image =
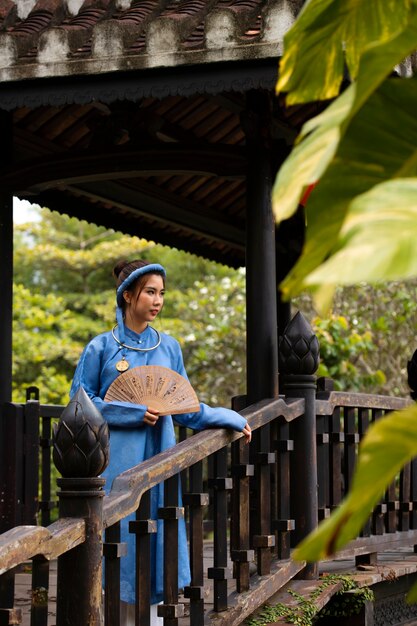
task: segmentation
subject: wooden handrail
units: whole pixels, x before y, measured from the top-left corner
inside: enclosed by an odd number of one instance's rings
[[[70,519],[62,518],[45,528],[36,526],[18,526],[0,535],[0,575],[35,556],[41,555],[50,560],[59,556],[85,541],[85,519]]]
[[[381,410],[400,410],[413,403],[409,398],[397,398],[397,397],[372,394],[330,391],[332,392],[318,392],[316,402],[316,415],[330,415],[336,407],[357,407]]]
[[[212,429],[199,433],[178,444],[173,448],[166,450],[146,461],[120,474],[114,481],[110,492],[104,503],[103,518],[104,528],[112,525],[137,509],[143,493],[164,480],[200,461],[234,441],[242,437],[241,433],[223,429]],[[246,417],[253,431],[281,415],[286,421],[292,421],[304,413],[304,399],[287,402],[281,397],[274,400],[264,400],[242,411],[241,415]]]
[[[105,497],[104,508],[104,527],[110,526],[136,510],[144,493],[155,485],[198,462],[232,442],[242,437],[241,433],[223,429],[215,429],[199,433],[119,475],[114,481],[109,495]],[[19,526],[0,535],[0,575],[34,556],[41,555],[48,559],[53,559],[82,543],[85,539],[85,519],[72,519],[61,519],[47,527],[29,526]],[[330,415],[336,407],[358,407],[388,410],[396,410],[406,407],[411,401],[407,399],[378,395],[332,391],[319,393],[316,403],[317,415]],[[243,410],[241,415],[247,417],[253,431],[280,416],[289,423],[304,413],[304,399],[285,399],[281,396],[276,399],[264,400]]]
[[[214,429],[199,433],[121,474],[115,479],[110,494],[105,497],[104,512],[104,527],[108,527],[137,509],[143,493],[153,486],[195,463],[239,438],[243,434],[223,429]],[[85,519],[72,519],[61,519],[46,528],[35,526],[19,526],[0,535],[0,575],[34,556],[41,555],[48,559],[54,559],[85,541]],[[304,409],[304,400],[297,400],[287,402],[281,397],[274,400],[265,400],[245,409],[241,414],[248,419],[253,430],[281,416],[287,421],[292,421],[302,414]]]

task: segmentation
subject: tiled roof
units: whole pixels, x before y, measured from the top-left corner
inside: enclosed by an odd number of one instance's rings
[[[13,81],[32,78],[99,74],[107,72],[276,57],[281,53],[283,36],[303,4],[302,0],[132,0],[0,0],[0,81]]]

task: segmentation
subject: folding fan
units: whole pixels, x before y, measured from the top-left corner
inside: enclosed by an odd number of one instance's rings
[[[115,379],[106,392],[104,400],[109,401],[119,400],[149,406],[159,411],[159,415],[169,415],[194,412],[200,411],[200,407],[197,396],[188,380],[176,372],[166,367],[149,365],[135,367],[123,373]]]

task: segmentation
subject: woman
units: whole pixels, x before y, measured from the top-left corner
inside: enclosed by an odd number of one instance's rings
[[[160,264],[150,264],[140,259],[130,262],[122,261],[113,269],[116,280],[116,318],[117,324],[113,330],[95,337],[86,347],[77,366],[71,390],[71,396],[82,386],[100,410],[110,427],[110,463],[103,475],[106,479],[106,489],[110,490],[113,479],[122,472],[176,444],[173,422],[170,416],[160,416],[153,407],[119,401],[104,402],[104,397],[108,388],[118,375],[129,368],[144,365],[158,365],[167,367],[186,377],[181,350],[176,340],[150,326],[162,309],[165,291],[165,270]],[[234,411],[224,408],[213,408],[201,403],[199,413],[175,415],[175,421],[185,426],[198,430],[210,427],[230,428],[244,433],[247,443],[251,438],[251,429],[245,419]],[[128,556],[121,560],[121,596],[124,612],[134,616],[135,590],[135,573],[133,536],[128,534],[128,518],[122,521],[122,541],[128,542]],[[163,596],[163,573],[162,569],[163,537],[158,521],[158,532],[152,538],[152,563],[151,594],[152,612],[156,615],[155,604],[161,601]],[[184,521],[179,526],[179,588],[189,584],[190,574]],[[163,506],[163,485],[159,485],[151,491],[151,515],[156,520],[158,507]],[[128,616],[125,623],[134,624],[134,618],[131,623]]]

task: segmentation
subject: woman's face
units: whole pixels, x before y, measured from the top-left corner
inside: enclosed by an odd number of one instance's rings
[[[154,320],[161,310],[163,305],[165,289],[162,275],[151,274],[147,279],[139,294],[136,290],[123,292],[126,303],[126,321],[129,326],[129,320],[132,324],[134,329],[136,327],[145,326]]]

